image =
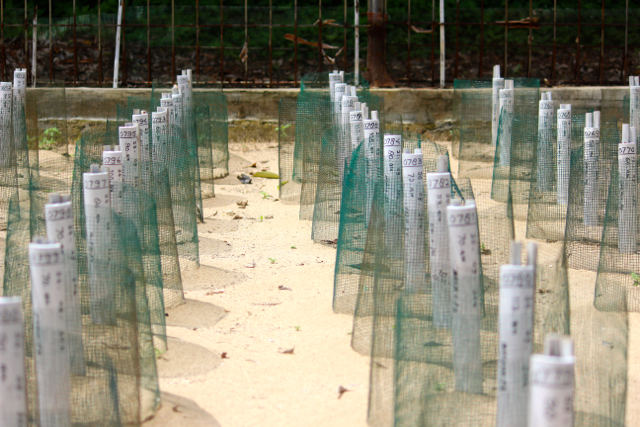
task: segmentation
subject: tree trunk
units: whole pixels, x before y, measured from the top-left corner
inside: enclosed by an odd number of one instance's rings
[[[381,87],[391,87],[396,86],[394,82],[389,76],[386,69],[385,44],[386,44],[385,35],[385,16],[382,9],[382,0],[371,0],[371,7],[369,15],[368,43],[367,60],[367,65],[370,83],[374,86]]]

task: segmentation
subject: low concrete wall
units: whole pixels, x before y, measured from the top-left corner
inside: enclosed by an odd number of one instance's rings
[[[402,114],[405,123],[431,124],[437,127],[450,120],[452,115],[453,89],[373,89],[371,92],[385,97],[385,111]],[[101,120],[116,117],[116,105],[126,103],[128,96],[150,96],[151,89],[72,88],[66,88],[68,118],[79,118]],[[242,120],[277,121],[279,100],[286,97],[296,97],[298,89],[231,89],[224,91],[227,96],[230,120]],[[551,91],[555,100],[569,102],[575,107],[600,108],[604,114],[620,114],[624,97],[628,92],[628,87],[573,87],[542,89]],[[52,89],[35,89],[44,96]]]

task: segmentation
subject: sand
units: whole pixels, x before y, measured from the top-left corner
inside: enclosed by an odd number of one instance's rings
[[[369,368],[369,360],[351,349],[352,316],[332,313],[333,278],[336,247],[313,243],[310,238],[311,222],[298,220],[299,205],[279,202],[277,180],[254,178],[251,185],[243,185],[236,178],[237,172],[268,170],[277,172],[277,146],[273,144],[231,144],[230,176],[217,182],[215,198],[204,201],[205,223],[199,225],[201,269],[183,273],[184,290],[189,305],[167,311],[169,350],[157,360],[161,391],[193,401],[178,412],[170,411],[174,421],[160,421],[174,402],[163,395],[163,407],[156,418],[144,425],[216,426],[215,421],[224,427],[269,426],[366,426]],[[214,305],[200,307],[200,315],[195,315],[189,306],[198,302]],[[198,407],[215,418],[207,421],[197,416]],[[248,201],[246,209],[240,209],[236,201]],[[339,394],[341,387],[349,391]]]

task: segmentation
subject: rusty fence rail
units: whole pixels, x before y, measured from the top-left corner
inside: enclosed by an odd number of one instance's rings
[[[354,67],[354,11],[359,0],[318,0],[317,5],[302,1],[246,0],[191,0],[189,4],[172,0],[123,0],[119,85],[130,87],[172,83],[180,69],[193,68],[198,86],[222,85],[226,87],[296,87],[302,75],[337,68],[351,71]],[[502,64],[505,75],[541,78],[547,85],[624,84],[628,75],[639,72],[640,6],[630,5],[628,0],[608,1],[583,7],[582,0],[510,2],[505,0],[499,8],[480,0],[471,7],[460,7],[460,1],[446,0],[445,5],[445,79],[489,77],[494,64]],[[77,86],[112,86],[117,19],[112,1],[98,0],[95,6],[72,9],[68,16],[56,16],[53,0],[39,0],[37,5],[25,0],[22,7],[0,0],[0,73],[3,80],[8,79],[15,67],[26,67],[33,85],[32,58],[36,58],[36,85],[62,84]],[[386,66],[390,77],[400,86],[429,87],[438,85],[440,78],[439,1],[386,0],[385,9]],[[360,70],[367,78],[367,44],[368,8],[362,3],[360,10]]]

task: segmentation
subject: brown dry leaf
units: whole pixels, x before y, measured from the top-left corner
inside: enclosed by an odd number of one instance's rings
[[[236,201],[236,203],[240,208],[245,209],[248,204],[248,200],[243,200],[241,201]]]
[[[243,219],[243,217],[239,215],[236,214],[232,219],[234,220],[238,220]]]
[[[338,399],[340,399],[344,393],[350,391],[342,386],[340,386],[338,392],[339,394]]]
[[[311,46],[318,48],[318,42],[310,42],[306,40],[299,37],[297,37],[293,34],[285,34],[284,37],[287,40]],[[322,43],[322,49],[338,49],[338,47]]]
[[[245,42],[245,43],[242,50],[241,51],[239,57],[240,58],[242,63],[243,63],[247,60],[248,56],[248,42]]]
[[[277,288],[280,290],[285,290],[292,291],[292,289],[288,287],[283,286],[285,285],[281,285]]]
[[[221,358],[224,359],[229,359],[228,354],[227,356],[227,352],[223,352],[222,354],[221,352]]]
[[[205,295],[209,296],[210,295],[223,294],[224,292],[224,290],[215,290],[211,291],[207,291]]]
[[[433,31],[433,29],[425,29],[417,27],[413,25],[411,25],[411,29],[415,32],[421,34],[432,33]]]
[[[294,348],[293,348],[285,350],[279,349],[278,352],[282,354],[294,354]]]

